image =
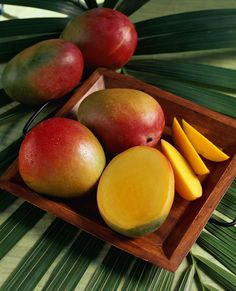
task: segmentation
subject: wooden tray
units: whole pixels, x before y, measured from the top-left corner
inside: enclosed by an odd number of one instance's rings
[[[138,89],[148,93],[158,100],[164,110],[166,121],[165,138],[171,141],[170,128],[174,115],[179,119],[183,118],[202,132],[226,152],[231,157],[228,161],[219,163],[208,163],[211,171],[203,182],[203,197],[193,202],[187,202],[176,194],[172,209],[165,223],[155,232],[137,239],[129,239],[113,231],[105,225],[98,212],[94,193],[86,197],[68,200],[58,200],[42,196],[30,190],[21,179],[18,172],[17,160],[10,166],[0,179],[0,188],[8,191],[74,225],[117,247],[138,257],[171,271],[175,271],[194,243],[216,207],[234,178],[236,174],[236,157],[235,153],[236,145],[236,121],[232,119],[214,112],[153,86],[147,84],[133,78],[100,68],[92,74],[88,79],[58,112],[55,116],[65,116],[73,118],[81,100],[94,91],[106,88],[124,87]]]

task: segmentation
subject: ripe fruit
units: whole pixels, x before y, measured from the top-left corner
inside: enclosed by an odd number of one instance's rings
[[[92,130],[107,151],[113,154],[116,154],[129,148],[135,146],[140,145],[155,146],[159,140],[164,128],[165,121],[162,109],[158,102],[151,96],[143,92],[132,89],[117,88],[113,89],[107,89],[94,92],[83,100],[78,109],[78,120]]]
[[[102,172],[105,165],[105,156],[102,147],[94,135],[87,128],[76,121],[64,118],[52,118],[42,122],[33,128],[26,136],[20,148],[19,157],[19,169],[21,176],[26,184],[32,189],[37,192],[44,194],[61,197],[73,197],[82,195],[94,187],[98,180]]]
[[[182,155],[170,144],[166,141],[165,140],[161,140],[161,146],[162,150],[165,155],[169,160],[172,166],[174,172],[175,180],[175,186],[176,190],[181,197],[185,199],[190,201],[199,198],[202,194],[202,187],[200,183],[200,182],[195,174],[192,169]]]
[[[197,152],[204,157],[209,160],[217,162],[225,161],[226,160],[230,157],[223,152],[210,141],[184,120],[182,120],[183,129],[188,138]]]
[[[48,100],[60,98],[72,90],[75,86],[79,84],[83,70],[83,58],[81,53],[75,44],[61,39],[52,39],[50,40],[42,41],[24,50],[18,54],[8,63],[3,72],[2,79],[3,87],[8,95],[15,100],[27,104],[39,104]]]
[[[209,173],[209,170],[204,163],[201,158],[196,151],[186,135],[178,122],[176,118],[174,118],[172,128],[172,135],[174,142],[178,149],[185,158],[189,163],[196,174],[200,175],[204,175]]]
[[[161,152],[156,149],[143,146],[138,146],[129,149],[118,155],[108,164],[101,177],[98,185],[97,196],[97,202],[100,213],[104,220],[111,228],[120,233],[130,237],[141,236],[154,231],[164,222],[168,215],[172,205],[174,197],[174,178],[172,169],[169,162]]]
[[[95,8],[84,13],[78,16],[68,24],[61,34],[61,38],[74,42],[81,49],[85,62],[85,66],[91,69],[99,67],[105,67],[113,69],[120,67],[126,64],[133,54],[136,48],[137,42],[137,32],[127,16],[118,11],[107,8]]]

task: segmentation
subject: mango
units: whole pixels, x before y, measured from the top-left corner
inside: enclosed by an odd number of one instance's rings
[[[158,102],[154,98],[147,94],[138,90],[122,88],[114,88],[97,91],[86,97],[81,103],[78,110],[78,120],[87,127],[97,136],[105,150],[112,154],[117,154],[131,147],[139,145],[155,146],[159,140],[163,131],[165,123],[164,114],[162,109]]]
[[[200,182],[197,177],[188,163],[180,153],[177,149],[174,148],[171,144],[166,141],[162,139],[161,142],[161,148],[163,152],[170,162],[172,166],[174,172],[175,182],[175,188],[179,195],[183,198],[190,201],[198,198],[201,197],[202,193],[202,187]]]
[[[138,146],[129,149],[114,157],[105,169],[99,181],[97,192],[97,202],[100,213],[106,224],[114,230],[126,236],[131,237],[141,236],[154,231],[161,226],[166,219],[168,215],[172,205],[174,197],[174,175],[170,163],[161,152],[156,149],[144,146]]]
[[[64,118],[51,118],[40,123],[30,130],[27,134],[21,145],[19,153],[19,171],[22,178],[28,187],[37,192],[43,194],[65,198],[70,197],[76,197],[85,194],[95,187],[102,172],[105,166],[105,157],[103,149],[98,141],[91,131],[77,121]]]
[[[182,123],[183,129],[188,138],[195,149],[200,155],[207,159],[211,161],[220,162],[229,159],[229,156],[222,151],[215,145],[209,140],[204,136],[188,123],[184,120],[182,120]]]
[[[209,173],[209,170],[196,151],[186,135],[178,122],[176,118],[174,118],[172,128],[172,135],[174,142],[178,149],[181,153],[186,159],[193,169],[196,174],[200,175],[204,175]]]
[[[74,42],[81,50],[85,61],[85,68],[94,69],[98,67],[105,67],[113,69],[120,67],[126,64],[133,54],[137,45],[137,33],[133,25],[127,16],[118,11],[108,8],[95,8],[81,14],[71,21],[68,24],[61,34],[60,38]]]
[[[6,66],[2,75],[2,81],[3,87],[6,92],[11,98],[24,104],[35,105],[43,103],[49,100],[60,98],[72,90],[76,86],[79,84],[83,71],[83,57],[78,47],[74,43],[59,39],[52,39],[50,40],[42,41],[24,50],[15,56]]]

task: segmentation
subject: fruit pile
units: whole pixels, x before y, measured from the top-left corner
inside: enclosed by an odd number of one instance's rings
[[[161,138],[165,127],[164,113],[159,103],[150,95],[137,90],[125,88],[113,88],[94,92],[85,98],[78,107],[77,120],[65,118],[50,118],[38,124],[26,134],[19,151],[19,172],[26,185],[31,189],[43,195],[65,198],[78,197],[96,189],[98,209],[105,223],[116,231],[129,237],[141,236],[154,231],[165,221],[173,204],[175,191],[183,198],[190,201],[199,198],[202,194],[202,188],[199,177],[210,172],[199,155],[212,161],[223,161],[230,158],[183,119],[183,130],[175,117],[172,126],[172,140],[177,149],[172,144]],[[110,9],[98,8],[85,13],[70,22],[61,34],[62,38],[39,43],[20,53],[8,63],[3,74],[4,89],[14,99],[27,104],[36,104],[63,96],[78,85],[83,72],[83,62],[88,70],[101,66],[116,68],[125,64],[132,55],[137,44],[137,34],[126,16]],[[159,142],[162,150],[157,150]]]

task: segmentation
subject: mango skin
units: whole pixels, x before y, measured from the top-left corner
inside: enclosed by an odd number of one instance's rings
[[[9,61],[4,70],[2,76],[2,81],[3,87],[6,92],[12,99],[25,104],[34,105],[40,104],[46,101],[59,98],[71,91],[75,86],[79,84],[83,71],[83,58],[81,53],[77,46],[70,42],[59,39],[52,39],[50,40],[42,41],[22,51]]]
[[[154,147],[159,140],[164,129],[165,121],[163,110],[157,101],[152,97],[144,92],[132,89],[120,88],[114,88],[97,91],[86,97],[81,103],[78,110],[78,120],[92,131],[96,135],[106,151],[112,154],[117,154],[131,147],[141,145]]]
[[[78,16],[69,23],[63,31],[60,37],[73,42],[81,49],[84,59],[86,68],[93,69],[100,67],[105,67],[113,69],[120,67],[126,64],[133,54],[137,45],[137,33],[133,25],[127,16],[118,11],[107,8],[94,8]]]
[[[84,194],[91,190],[96,184],[105,166],[105,154],[100,144],[91,131],[77,121],[64,118],[51,118],[42,122],[33,128],[26,136],[21,145],[19,153],[19,171],[22,178],[28,187],[37,192],[43,194],[60,197],[76,197]]]

